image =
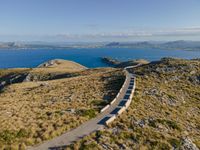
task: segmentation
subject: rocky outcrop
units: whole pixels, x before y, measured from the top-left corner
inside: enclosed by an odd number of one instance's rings
[[[104,57],[102,58],[101,58],[103,62],[109,65],[115,66],[121,63],[122,62],[116,59],[114,59],[110,57]]]
[[[59,63],[59,59],[53,59],[55,60],[50,60],[39,65],[38,68],[50,67],[50,66],[54,65],[58,65]]]
[[[138,60],[133,60],[122,62],[115,67],[122,68],[124,68],[128,66],[135,66],[139,64],[144,64],[142,65],[150,63],[146,60],[142,59],[136,59]]]
[[[142,59],[133,60],[125,61],[120,61],[116,59],[114,59],[110,57],[103,57],[102,60],[103,62],[109,65],[119,68],[124,68],[128,66],[135,66],[139,64],[147,64],[150,63],[146,60]]]
[[[191,139],[187,137],[186,137],[182,139],[182,144],[180,149],[183,150],[199,150],[199,148],[197,148],[197,146],[193,143]]]
[[[14,83],[18,83],[23,82],[23,81],[26,77],[28,73],[13,74],[12,73],[7,75],[6,75],[0,78],[0,90],[1,90],[6,86]]]
[[[32,73],[32,72],[28,74],[24,80],[24,82],[39,81],[55,80],[56,79],[68,78],[78,76],[78,74],[74,73],[53,73],[55,72],[51,73],[44,74],[36,73]]]

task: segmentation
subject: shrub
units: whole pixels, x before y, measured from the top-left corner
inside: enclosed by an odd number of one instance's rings
[[[180,129],[176,122],[168,120],[167,119],[166,123],[168,126],[174,129],[180,130]]]
[[[108,104],[108,102],[107,101],[97,100],[93,100],[89,103],[92,105],[99,106],[104,106]]]
[[[12,142],[17,138],[23,138],[28,136],[28,132],[24,129],[20,129],[17,133],[16,131],[5,130],[0,133],[0,141],[3,141],[8,144],[14,143]]]
[[[99,149],[97,147],[98,145],[94,142],[90,142],[92,143],[83,143],[80,148],[80,150],[88,150]]]
[[[0,137],[1,141],[3,141],[7,143],[8,144],[12,143],[16,136],[16,133],[13,132],[8,130],[4,130],[4,131],[0,133]]]
[[[180,140],[173,138],[169,140],[169,143],[175,148],[179,148],[181,144]]]
[[[27,137],[28,136],[28,132],[24,129],[20,129],[17,134],[16,137],[18,138]]]
[[[85,117],[89,117],[90,119],[95,117],[96,115],[96,114],[94,109],[90,109],[86,110],[82,110],[81,115]]]
[[[154,120],[150,120],[148,124],[150,126],[154,128],[156,128],[156,121]]]
[[[165,120],[160,119],[157,119],[158,122],[162,124],[165,124],[169,127],[173,129],[181,130],[177,123],[175,121],[167,120],[163,119]]]

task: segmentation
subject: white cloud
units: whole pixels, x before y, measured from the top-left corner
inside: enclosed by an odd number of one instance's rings
[[[132,30],[121,32],[107,32],[99,33],[81,34],[61,34],[55,36],[59,37],[62,37],[67,39],[70,38],[112,38],[110,37],[120,38],[142,37],[146,37],[163,36],[191,36],[200,35],[200,27],[190,27],[188,28],[183,28],[165,29],[157,29],[159,30],[154,29],[153,31],[138,30],[136,31]]]
[[[5,35],[1,35],[0,33],[0,40],[5,38],[8,39],[10,38],[12,40],[17,39],[17,40],[21,39],[22,40],[27,39],[31,40],[58,41],[72,41],[91,40],[100,40],[98,39],[107,40],[112,40],[112,39],[116,40],[137,39],[146,40],[150,40],[159,39],[159,37],[165,37],[166,39],[170,37],[174,37],[174,39],[178,39],[180,38],[189,36],[194,38],[198,36],[200,37],[200,27],[187,27],[183,28],[177,28],[153,29],[146,29],[148,30],[142,29],[129,29],[128,31],[114,32],[100,32],[84,34],[70,34],[66,33],[54,35],[11,35],[13,36]]]

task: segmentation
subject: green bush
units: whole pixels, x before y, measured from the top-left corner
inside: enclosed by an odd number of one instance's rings
[[[150,126],[154,128],[158,127],[156,125],[156,121],[154,120],[150,120],[148,124]]]
[[[95,110],[93,109],[89,109],[87,110],[83,110],[81,111],[81,115],[85,117],[89,117],[90,119],[95,117],[96,115]]]
[[[104,106],[108,104],[108,102],[107,101],[97,100],[92,100],[90,103],[90,105],[100,106]]]
[[[24,129],[20,129],[16,135],[16,137],[20,138],[27,137],[28,136],[28,132]]]
[[[174,121],[162,119],[157,119],[158,122],[162,124],[167,125],[169,127],[173,129],[181,130],[177,123]]]
[[[180,140],[173,138],[169,140],[169,143],[175,148],[179,148],[181,144]]]
[[[16,133],[8,130],[5,130],[0,133],[0,137],[1,141],[3,141],[8,144],[12,143],[13,141],[16,137]]]
[[[92,142],[88,144],[84,143],[81,145],[80,150],[92,150],[97,149],[97,145],[98,146],[95,142]]]
[[[180,128],[177,124],[176,122],[168,120],[166,120],[166,124],[171,128],[175,129],[180,130]]]
[[[20,129],[19,131],[15,131],[5,130],[1,132],[0,133],[0,141],[4,141],[5,143],[10,144],[17,138],[21,138],[28,137],[28,132],[24,129]]]

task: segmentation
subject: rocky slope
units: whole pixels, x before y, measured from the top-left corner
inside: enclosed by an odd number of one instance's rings
[[[66,67],[59,67],[59,63],[55,60],[56,64],[48,63],[41,68],[25,69],[12,69],[0,70],[0,81],[7,79],[14,79],[20,74],[27,76],[29,74],[33,75],[33,79],[28,79],[32,82],[23,82],[17,79],[18,83],[8,85],[1,90],[0,97],[0,149],[25,149],[27,145],[33,145],[54,137],[79,125],[83,122],[95,116],[101,108],[114,98],[121,86],[124,80],[124,75],[121,69],[107,68],[87,69],[80,67],[80,70],[72,71]],[[131,71],[135,73],[137,78],[136,91],[131,106],[126,111],[104,130],[94,133],[66,148],[69,149],[153,149],[165,149],[198,150],[200,146],[200,59],[188,60],[165,58],[160,61],[154,62],[140,66]]]
[[[109,127],[102,131],[97,132],[90,135],[70,146],[66,149],[93,149],[95,146],[95,149],[151,149],[153,150],[158,149],[169,150],[167,149],[196,150],[200,149],[200,75],[200,60],[187,60],[166,58],[159,61],[155,62],[135,68],[134,71],[137,77],[136,90],[132,103],[128,110],[115,120]]]
[[[2,89],[6,86],[14,83],[18,83],[23,82],[23,81],[26,77],[31,69],[24,69],[20,68],[22,69],[0,69],[0,93]]]

